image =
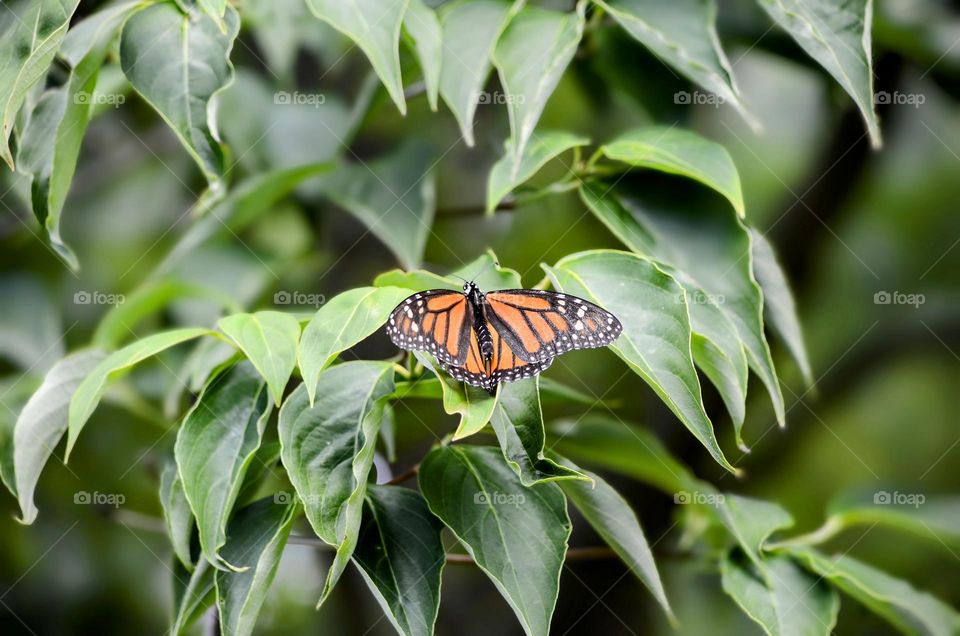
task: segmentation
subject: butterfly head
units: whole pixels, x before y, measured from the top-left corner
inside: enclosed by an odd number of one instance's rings
[[[482,293],[477,285],[472,281],[466,281],[464,284],[462,289],[464,294],[475,304],[480,304],[482,300]]]

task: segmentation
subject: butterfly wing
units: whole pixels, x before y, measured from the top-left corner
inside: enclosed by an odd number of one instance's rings
[[[531,363],[517,357],[491,324],[486,323],[492,339],[492,354],[490,360],[485,360],[475,331],[471,330],[467,359],[463,366],[441,365],[453,378],[484,389],[494,395],[497,385],[502,382],[509,382],[536,375],[550,366],[552,357],[545,360]]]
[[[557,355],[571,350],[606,346],[615,340],[623,330],[620,321],[609,312],[590,302],[572,295],[540,290],[516,289],[486,293],[486,312],[493,331],[497,332],[517,357],[529,363],[547,362]]]
[[[474,318],[466,296],[459,292],[447,290],[432,290],[413,294],[398,305],[390,315],[386,330],[394,344],[403,349],[425,351],[433,354],[442,365],[463,366],[468,358]]]
[[[441,367],[455,379],[485,389],[491,393],[495,392],[495,384],[487,371],[487,364],[482,355],[478,339],[475,330],[471,329],[467,351],[467,355],[463,365],[449,365],[441,362]]]

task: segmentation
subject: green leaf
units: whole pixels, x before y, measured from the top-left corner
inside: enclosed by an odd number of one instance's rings
[[[874,147],[880,147],[881,136],[874,106],[873,77],[871,44],[872,0],[856,0],[840,3],[827,0],[759,0],[760,4],[767,12],[804,50],[830,73],[853,99],[863,115]]]
[[[363,520],[357,545],[353,557],[371,590],[397,632],[407,636],[432,636],[439,607],[441,575],[445,560],[444,546],[441,540],[442,523],[431,514],[422,496],[417,492],[401,487],[371,486],[367,489]]]
[[[667,64],[692,81],[715,94],[736,108],[748,123],[756,127],[756,122],[741,103],[730,65],[721,47],[715,26],[717,10],[714,0],[684,0],[669,2],[652,2],[648,0],[594,0],[603,8],[631,35]]]
[[[441,64],[440,93],[459,124],[463,138],[470,147],[474,145],[473,122],[478,103],[484,101],[482,92],[492,67],[492,57],[496,44],[510,21],[523,5],[525,0],[459,0],[442,5],[438,13],[442,31],[443,52]]]
[[[547,102],[577,50],[584,28],[585,0],[580,0],[573,13],[548,10],[532,6],[522,8],[513,18],[496,44],[493,59],[505,91],[512,141],[509,149],[512,153],[508,175],[512,179],[518,178],[528,142],[535,135],[534,130]]]
[[[750,235],[738,218],[726,209],[717,209],[720,200],[706,192],[691,192],[686,206],[679,206],[675,194],[657,196],[649,188],[633,187],[622,184],[614,189],[595,181],[580,190],[587,205],[630,250],[655,259],[684,274],[682,279],[707,294],[705,300],[716,305],[733,324],[746,353],[748,365],[762,380],[770,396],[778,421],[783,425],[785,414],[784,401],[764,331],[762,311],[763,299],[761,291],[753,276]]]
[[[317,383],[321,372],[334,361],[341,352],[355,345],[379,329],[386,321],[390,313],[411,292],[397,287],[362,287],[344,292],[327,301],[316,313],[305,328],[299,344],[297,356],[305,387],[311,403],[315,400]]]
[[[775,532],[793,525],[793,520],[789,513],[777,504],[761,500],[727,493],[718,497],[717,513],[720,520],[737,541],[744,551],[761,570],[764,566],[761,554],[768,538]]]
[[[433,449],[422,462],[418,477],[420,489],[430,508],[454,533],[483,571],[489,576],[516,614],[528,636],[547,636],[556,602],[560,576],[571,528],[564,496],[556,484],[544,483],[525,488],[514,472],[503,460],[499,451],[489,447],[465,446],[446,446]]]
[[[218,569],[238,569],[240,565],[229,561],[218,552],[226,540],[227,522],[243,482],[244,477],[258,447],[271,409],[267,387],[250,362],[242,362],[213,377],[185,417],[177,435],[175,455],[184,492],[197,521],[200,546],[205,558]]]
[[[612,160],[621,162],[633,167],[648,168],[697,180],[727,197],[740,217],[746,215],[739,174],[731,157],[724,147],[691,131],[670,126],[652,126],[631,131],[602,146],[598,151]]]
[[[306,516],[318,537],[337,550],[319,602],[325,600],[345,568],[356,546],[368,477],[373,461],[377,437],[388,396],[394,391],[393,364],[384,362],[357,361],[344,363],[327,369],[318,377],[316,401],[311,408],[305,386],[301,385],[289,396],[281,409],[278,427],[282,446],[282,460],[291,482],[304,505]]]
[[[136,364],[162,351],[181,343],[212,333],[208,330],[201,328],[183,328],[155,334],[134,342],[111,354],[97,365],[77,388],[70,402],[69,412],[68,438],[65,456],[66,461],[79,435],[87,421],[99,403],[110,381],[116,380]]]
[[[815,574],[824,578],[905,633],[944,636],[955,634],[960,630],[960,615],[953,608],[930,594],[918,591],[911,585],[846,555],[829,556],[815,550],[804,548],[792,548],[787,552]]]
[[[588,414],[577,420],[561,420],[552,425],[549,448],[554,448],[563,454],[592,465],[615,471],[656,487],[669,494],[699,489],[699,482],[689,469],[678,461],[662,444],[657,437],[646,430],[608,416]]]
[[[436,375],[442,390],[442,398],[444,411],[451,415],[460,415],[460,420],[458,426],[453,436],[454,440],[464,439],[480,431],[491,420],[497,403],[497,396],[491,396],[484,390],[455,380],[438,368],[431,357],[422,352],[413,352],[417,359],[428,369]]]
[[[282,399],[284,390],[296,364],[297,348],[300,337],[300,326],[298,320],[290,314],[276,311],[262,311],[251,314],[237,314],[225,317],[218,321],[218,326],[230,339],[234,341],[265,379],[274,397],[275,404],[279,406]]]
[[[782,556],[775,556],[765,559],[766,571],[765,577],[754,572],[749,563],[737,563],[729,555],[721,561],[722,586],[725,592],[732,597],[748,616],[758,623],[769,636],[832,634],[839,609],[839,599],[836,591],[821,579],[806,572],[790,559]]]
[[[505,143],[506,153],[494,164],[489,176],[487,188],[487,201],[486,214],[492,214],[501,201],[515,188],[531,178],[551,160],[572,148],[590,144],[589,138],[571,133],[559,131],[541,131],[533,136],[523,150],[516,167],[514,166],[516,153],[511,139]]]
[[[24,406],[19,415],[14,429],[13,452],[14,484],[21,511],[20,522],[31,525],[38,513],[33,497],[37,482],[44,467],[67,428],[67,418],[70,401],[81,382],[107,355],[100,350],[88,350],[69,355],[54,365],[45,377],[41,385]]]
[[[245,636],[253,633],[257,617],[265,601],[270,586],[280,562],[281,556],[296,516],[297,505],[277,503],[272,495],[240,510],[231,521],[227,536],[227,541],[222,550],[223,555],[229,562],[245,564],[249,568],[242,572],[217,571],[215,576],[221,632],[234,636]]]
[[[563,465],[586,475],[592,480],[592,484],[575,481],[564,481],[559,484],[569,499],[598,534],[623,561],[652,594],[671,620],[675,620],[660,579],[653,556],[637,517],[626,500],[611,486],[597,474],[582,469],[568,460],[562,460]]]
[[[538,378],[534,377],[500,386],[490,422],[497,436],[505,460],[516,473],[524,486],[531,486],[540,482],[571,479],[589,481],[587,477],[576,470],[558,464],[544,455],[544,427],[540,401]]]
[[[544,267],[559,290],[585,298],[610,311],[623,322],[623,334],[609,347],[643,378],[689,430],[696,436],[720,465],[732,472],[736,472],[719,447],[712,425],[704,410],[699,383],[692,359],[690,321],[685,302],[678,302],[685,294],[676,281],[645,258],[624,252],[598,250],[571,255],[558,262],[555,267]]]
[[[325,181],[325,194],[329,199],[355,216],[396,255],[405,268],[414,268],[420,265],[434,215],[436,199],[436,188],[432,170],[432,153],[426,145],[412,141],[388,157],[368,163],[346,164],[334,171]]]
[[[221,197],[226,187],[222,180],[227,167],[217,134],[215,96],[232,81],[234,70],[228,58],[239,29],[239,17],[234,9],[229,8],[224,17],[227,30],[222,31],[214,19],[204,14],[191,16],[182,14],[172,3],[161,3],[150,6],[131,17],[124,26],[121,37],[120,59],[123,72],[136,91],[153,106],[174,132],[205,175],[214,199]]]
[[[47,91],[36,104],[20,141],[17,160],[20,171],[30,175],[32,180],[32,203],[38,222],[46,228],[52,246],[58,255],[75,270],[79,265],[76,257],[60,236],[60,220],[65,200],[71,185],[86,128],[91,117],[99,71],[122,23],[134,10],[142,6],[138,1],[107,7],[85,19],[73,28],[64,40],[61,54],[71,66],[70,78],[62,87]]]
[[[165,465],[161,474],[159,494],[166,528],[175,554],[180,563],[188,570],[192,570],[194,566],[191,551],[191,539],[195,523],[175,461],[171,459]]]
[[[409,0],[307,0],[307,4],[316,16],[347,36],[365,53],[401,113],[406,115],[406,106],[404,98],[399,55],[399,41],[401,28]]]
[[[0,36],[0,49],[3,53],[3,62],[0,66],[0,123],[2,127],[2,142],[0,146],[0,154],[13,171],[14,160],[9,147],[9,142],[16,118],[29,90],[45,76],[68,29],[70,20],[80,0],[35,0],[30,2],[15,3],[5,7],[13,17],[11,24]]]
[[[178,559],[174,559],[172,568],[173,594],[173,613],[171,631],[172,636],[178,636],[183,633],[195,622],[215,603],[215,587],[214,568],[206,561],[201,559],[192,572],[188,571]]]
[[[769,323],[784,342],[801,371],[807,386],[812,388],[814,381],[793,296],[785,273],[777,260],[773,247],[763,234],[751,227],[750,232],[754,273],[755,277],[763,292],[764,313]]]
[[[438,98],[443,49],[442,32],[439,20],[434,10],[425,4],[423,0],[410,0],[403,21],[403,27],[415,44],[415,48],[423,73],[427,96],[431,110],[436,112],[438,107]]]

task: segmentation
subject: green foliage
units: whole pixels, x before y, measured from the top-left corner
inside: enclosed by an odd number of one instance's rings
[[[951,552],[960,542],[960,505],[953,496],[931,497],[922,510],[879,504],[855,495],[836,502],[818,529],[791,535],[795,517],[779,502],[722,491],[744,472],[733,452],[763,438],[764,406],[747,399],[750,372],[764,385],[776,424],[786,425],[784,361],[792,359],[809,392],[816,384],[787,276],[755,215],[743,155],[674,119],[654,99],[666,90],[652,74],[646,101],[631,98],[629,65],[648,53],[665,64],[673,86],[705,89],[753,125],[717,32],[718,10],[713,0],[604,0],[552,3],[499,0],[310,0],[298,1],[142,0],[77,11],[77,2],[17,2],[0,21],[0,153],[11,168],[11,194],[30,210],[49,247],[84,286],[114,284],[125,291],[108,309],[83,308],[69,326],[39,278],[0,279],[0,296],[18,298],[0,316],[0,354],[17,373],[0,381],[0,471],[26,525],[37,521],[40,477],[61,440],[68,458],[85,427],[109,431],[94,413],[108,401],[130,419],[158,424],[176,443],[149,445],[161,515],[152,521],[170,541],[173,594],[171,633],[182,634],[207,611],[216,612],[222,634],[254,634],[291,537],[332,553],[317,603],[330,603],[351,562],[396,632],[409,636],[435,633],[446,561],[479,567],[530,636],[550,634],[566,562],[586,553],[616,557],[649,592],[649,606],[675,628],[685,619],[670,587],[677,559],[710,573],[728,604],[769,634],[829,634],[837,627],[841,591],[904,633],[949,634],[960,631],[960,615],[944,601],[849,555],[829,556],[824,545],[857,525],[909,532]],[[382,331],[391,311],[411,293],[475,282],[485,291],[529,286],[538,264],[545,275],[535,287],[585,297],[622,321],[623,335],[584,365],[557,363],[545,376],[502,385],[494,396],[449,377],[431,355],[387,350]],[[761,0],[755,3],[852,97],[875,144],[880,137],[873,101],[872,2]],[[139,184],[126,204],[122,239],[92,251],[77,224],[111,236],[116,221],[96,218],[73,176],[83,170],[84,137],[118,122],[183,188],[139,192],[157,173],[136,164],[106,181]],[[662,561],[643,529],[648,513],[626,489],[636,481],[675,502],[671,560]],[[152,205],[178,210],[170,228],[137,224],[137,216]],[[97,100],[130,93],[135,116],[121,119]],[[301,92],[298,69],[304,59],[324,70]],[[506,227],[516,242],[496,249],[516,270],[504,267],[489,249]],[[448,240],[443,226],[478,211]],[[157,127],[145,141],[125,121]],[[604,549],[567,545],[595,535]],[[767,340],[768,326],[783,342],[785,356]],[[593,113],[622,102],[618,117]],[[106,276],[98,249],[120,276]],[[398,457],[414,466],[394,477]],[[610,65],[622,45],[632,57]],[[174,149],[152,149],[166,135]],[[624,393],[607,396],[622,379]]]

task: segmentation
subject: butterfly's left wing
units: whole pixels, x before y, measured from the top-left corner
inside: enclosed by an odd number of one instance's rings
[[[549,362],[555,356],[570,350],[605,346],[617,339],[623,329],[621,323],[613,314],[590,302],[572,295],[548,291],[524,289],[489,292],[485,296],[487,302],[486,313],[493,331],[497,332],[517,358],[529,363]]]
[[[473,314],[465,294],[448,290],[433,290],[412,294],[395,308],[389,317],[386,330],[393,343],[402,349],[425,351],[434,355],[442,364],[463,366],[468,356],[468,340],[473,330]]]

